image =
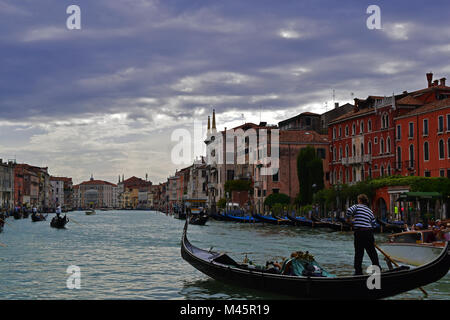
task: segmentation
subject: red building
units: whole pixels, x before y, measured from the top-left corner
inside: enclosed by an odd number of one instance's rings
[[[398,174],[407,175],[447,176],[450,165],[448,156],[450,145],[448,140],[449,110],[450,87],[446,86],[444,78],[433,81],[433,73],[427,73],[428,87],[409,93],[405,91],[401,94],[390,97],[370,96],[366,100],[355,99],[355,109],[335,119],[329,123],[330,157],[330,181],[332,185],[345,183],[350,184],[367,179]],[[391,209],[392,203],[377,202],[378,199],[374,199],[374,205],[382,215]],[[423,150],[428,151],[428,156],[425,161]]]

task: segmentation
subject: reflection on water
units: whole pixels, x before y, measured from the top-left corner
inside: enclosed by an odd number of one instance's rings
[[[0,299],[290,299],[285,297],[229,286],[213,280],[196,270],[180,257],[180,240],[184,222],[157,212],[143,211],[99,211],[97,215],[87,216],[82,212],[68,213],[72,220],[64,231],[50,228],[49,221],[32,223],[30,219],[18,220],[9,219],[0,239],[8,247],[0,247]],[[308,250],[326,270],[339,276],[353,273],[353,234],[298,227],[255,224],[241,224],[211,220],[204,226],[189,226],[189,238],[193,244],[202,248],[214,247],[216,251],[226,252],[237,261],[242,261],[246,254],[255,264],[264,264],[269,260],[280,260],[294,251]],[[436,283],[425,287],[429,294],[428,299],[450,299],[450,274]],[[67,269],[71,264],[81,267],[81,290],[66,289]],[[422,294],[418,289],[395,297],[395,299],[422,299]],[[385,235],[376,235],[377,242],[385,241]],[[365,256],[364,265],[369,266],[369,258]]]

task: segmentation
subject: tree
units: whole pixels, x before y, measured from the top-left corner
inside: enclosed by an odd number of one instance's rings
[[[297,156],[297,172],[299,183],[300,191],[298,197],[298,201],[300,205],[304,205],[312,202],[314,193],[323,189],[324,188],[323,177],[323,167],[322,160],[316,155],[316,151],[312,146],[308,146],[308,147],[301,149]]]
[[[271,210],[276,204],[285,205],[289,205],[290,203],[290,198],[288,195],[281,193],[273,193],[275,194],[270,194],[264,201],[264,205],[269,207]]]

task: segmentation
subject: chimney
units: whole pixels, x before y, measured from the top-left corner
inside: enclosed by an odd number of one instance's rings
[[[440,79],[440,85],[442,86],[446,86],[446,78],[444,77]]]
[[[438,82],[440,82],[438,80],[434,80],[433,82],[433,86],[438,86]]]
[[[339,107],[339,102],[335,102],[335,109]]]
[[[355,98],[354,101],[354,111],[355,113],[359,111],[359,107],[358,105],[359,99]]]
[[[430,73],[428,73],[426,74],[428,85],[428,87],[431,87],[432,86],[433,74],[431,71]]]

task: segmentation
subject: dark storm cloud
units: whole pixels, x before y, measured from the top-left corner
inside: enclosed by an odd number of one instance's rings
[[[161,0],[102,0],[90,1],[24,0],[18,1],[0,0],[0,90],[0,119],[9,123],[34,128],[36,136],[63,122],[65,133],[78,137],[82,128],[113,120],[115,115],[120,115],[121,127],[108,126],[104,128],[113,128],[117,134],[101,138],[111,144],[104,152],[118,155],[113,149],[154,129],[168,128],[179,121],[185,124],[195,118],[205,120],[213,107],[224,121],[240,118],[241,113],[279,111],[277,117],[292,116],[301,111],[321,111],[325,101],[331,102],[333,88],[338,101],[350,101],[352,95],[363,98],[370,94],[384,95],[422,88],[425,83],[425,73],[431,70],[439,77],[450,75],[450,23],[447,17],[450,6],[447,1],[435,1],[425,6],[422,1],[315,1]],[[72,4],[80,5],[82,13],[82,30],[66,30],[66,7]],[[369,30],[366,26],[366,9],[371,3],[381,6],[382,30]],[[29,137],[31,133],[22,132],[18,141]],[[102,145],[83,146],[89,151]],[[8,145],[15,139],[10,130]],[[52,140],[56,148],[62,141]]]

